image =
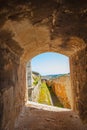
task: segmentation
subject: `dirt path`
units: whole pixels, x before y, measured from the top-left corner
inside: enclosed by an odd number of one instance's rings
[[[53,107],[45,105],[38,105],[37,107],[37,103],[31,103],[29,102],[23,109],[17,121],[16,120],[15,129],[13,130],[87,130],[87,125],[83,125],[81,121],[77,115],[75,113],[68,109],[64,109],[55,107]]]

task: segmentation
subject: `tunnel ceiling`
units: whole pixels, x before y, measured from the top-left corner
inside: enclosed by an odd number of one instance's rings
[[[34,56],[33,52],[37,49],[33,46],[37,46],[37,48],[38,48],[36,53],[40,53],[42,52],[41,48],[43,48],[43,52],[46,51],[56,51],[58,50],[59,52],[69,56],[74,52],[81,49],[82,47],[86,46],[87,38],[87,1],[85,0],[78,0],[80,1],[72,0],[22,0],[14,0],[16,1],[8,0],[0,0],[0,28],[1,26],[0,34],[1,38],[0,36],[1,43],[5,42],[6,43],[10,43],[7,45],[12,47],[11,48],[21,55],[24,49],[23,59],[24,58],[28,58],[27,52],[32,52],[30,57]],[[8,37],[9,34],[9,39]]]

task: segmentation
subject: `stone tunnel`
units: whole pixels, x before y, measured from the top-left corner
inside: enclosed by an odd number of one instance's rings
[[[70,69],[72,89],[72,93],[73,97],[72,99],[73,103],[72,108],[75,112],[77,112],[81,119],[83,123],[87,123],[87,0],[81,0],[78,1],[74,0],[35,0],[17,0],[13,1],[9,0],[0,0],[0,130],[14,130],[14,125],[15,121],[23,107],[28,100],[27,96],[26,79],[26,63],[35,56],[44,52],[57,52],[65,55],[69,57],[70,63]]]

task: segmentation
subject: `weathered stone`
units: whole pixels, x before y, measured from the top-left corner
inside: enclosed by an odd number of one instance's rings
[[[73,108],[73,102],[72,91],[71,87],[70,76],[68,75],[64,76],[62,76],[58,78],[56,78],[51,81],[47,81],[47,85],[52,87],[53,91],[56,95],[65,108]]]
[[[5,45],[5,47],[3,42],[3,46],[4,47],[0,46],[0,55],[1,59],[0,66],[0,113],[1,111],[0,116],[0,129],[2,130],[7,129],[12,130],[14,126],[15,119],[17,118],[18,114],[20,111],[22,107],[25,102],[25,94],[26,88],[23,86],[25,86],[25,82],[21,82],[24,78],[26,74],[25,73],[25,68],[21,67],[20,62],[19,56],[15,55],[13,51],[9,49],[7,45]],[[17,84],[20,84],[20,87],[18,87],[19,85]],[[20,74],[20,78],[19,76]],[[22,93],[23,92],[25,93]]]
[[[71,84],[73,92],[73,105],[75,109],[79,111],[79,115],[84,122],[87,122],[87,100],[85,100],[87,96],[86,89],[87,81],[86,76],[87,78],[87,16],[86,18],[87,12],[87,0],[78,0],[80,1],[72,0],[36,0],[38,1],[32,0],[28,1],[23,0],[19,1],[19,0],[14,1],[10,0],[0,0],[0,56],[0,94],[1,92],[0,101],[0,129],[3,130],[7,129],[12,130],[15,121],[20,111],[26,100],[26,95],[27,91],[26,86],[26,81],[25,66],[27,61],[38,54],[45,52],[49,52],[49,51],[61,53],[67,56],[69,56],[70,60],[70,64]],[[4,112],[5,102],[9,104],[7,110],[13,107],[13,111],[9,117],[9,112]],[[79,82],[80,86],[80,92],[77,95],[77,81]],[[9,103],[6,102],[3,96],[7,93],[7,99],[10,99]],[[12,120],[5,122],[11,117],[12,115]],[[75,96],[78,95],[79,99]],[[6,120],[4,122],[3,118]],[[85,92],[85,97],[84,95]]]

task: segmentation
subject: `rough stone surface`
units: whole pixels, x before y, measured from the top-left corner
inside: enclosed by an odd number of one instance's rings
[[[70,60],[72,91],[73,89],[73,106],[75,109],[75,111],[78,110],[81,119],[85,122],[87,122],[87,86],[87,78],[86,80],[87,74],[87,33],[87,0],[81,0],[78,1],[74,0],[36,0],[38,1],[32,0],[28,1],[23,0],[19,1],[19,0],[14,1],[10,0],[0,0],[0,124],[1,130],[7,129],[12,130],[15,119],[20,111],[20,109],[23,105],[26,98],[25,94],[26,89],[25,82],[26,84],[25,75],[25,63],[33,57],[40,53],[47,52],[58,52],[63,54],[69,56]],[[16,103],[16,108],[14,107]],[[8,107],[6,111],[6,106]],[[13,109],[13,111],[10,110]]]
[[[58,78],[53,79],[52,81],[48,81],[50,86],[51,86],[54,92],[58,98],[65,108],[73,108],[72,105],[73,107],[72,103],[73,105],[73,99],[72,101],[73,97],[72,94],[71,85],[70,76],[68,75],[64,76],[62,76]]]
[[[86,22],[87,24],[87,20],[86,16],[87,10],[86,11],[87,6],[87,2],[85,2],[85,3],[81,0],[77,2],[73,0],[74,2],[68,0],[68,2],[65,0],[53,1],[55,0],[41,0],[43,1],[37,0],[37,3],[33,0],[27,1],[23,0],[19,2],[18,0],[16,1],[7,0],[7,1],[4,0],[4,2],[1,0],[1,10],[0,8],[1,26],[2,30],[1,31],[1,35],[4,31],[8,32],[9,30],[13,36],[14,34],[14,37],[15,41],[19,43],[24,49],[24,53],[22,58],[26,61],[36,55],[46,51],[53,51],[61,53],[69,56],[76,52],[76,50],[79,50],[84,47],[86,43],[87,27]],[[37,51],[36,48],[35,48],[37,45]],[[36,49],[36,53],[34,53],[35,51]]]
[[[55,107],[51,107],[46,105],[38,105],[34,103],[30,103],[26,105],[23,109],[20,115],[16,121],[15,125],[15,129],[13,130],[85,130],[87,129],[87,125],[82,124],[82,123],[78,115],[71,110],[69,109],[64,109]]]
[[[19,56],[12,51],[8,46],[9,45],[2,43],[4,44],[0,44],[0,58],[1,56],[0,63],[0,130],[6,130],[4,129],[8,130],[6,129],[12,130],[14,125],[15,120],[19,113],[21,109],[25,102],[25,92],[26,90],[24,86],[25,86],[25,82],[21,81],[26,79],[24,79],[25,75],[25,69],[22,64],[21,66],[20,64],[20,60]]]
[[[78,111],[80,116],[85,123],[87,119],[87,99],[86,101],[87,97],[86,93],[87,91],[87,50],[85,49],[84,49],[78,52],[74,55],[72,56],[70,60],[71,60],[71,80],[72,78],[71,83],[73,84],[72,88],[75,102],[74,107],[74,109],[81,110],[79,111]]]

